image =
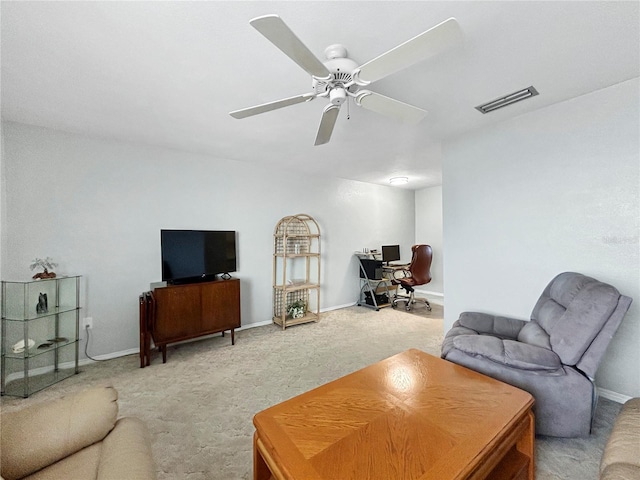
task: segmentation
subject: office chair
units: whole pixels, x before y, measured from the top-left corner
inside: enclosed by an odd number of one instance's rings
[[[416,301],[414,297],[414,287],[427,284],[431,281],[430,267],[432,262],[432,249],[430,245],[414,245],[412,248],[412,259],[408,269],[395,270],[394,277],[391,282],[394,285],[398,285],[406,291],[407,295],[395,295],[391,307],[396,308],[398,302],[406,302],[406,309],[408,312]],[[424,301],[428,310],[431,311],[431,306],[427,299],[420,298],[419,300]],[[403,277],[396,277],[396,273],[402,272]]]

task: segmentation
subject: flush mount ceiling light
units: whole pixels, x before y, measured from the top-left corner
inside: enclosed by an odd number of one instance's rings
[[[510,94],[479,106],[475,107],[478,111],[484,114],[526,99],[538,95],[538,91],[532,86],[524,89]]]
[[[398,185],[407,184],[409,180],[408,177],[394,177],[389,179],[389,183],[392,185]]]

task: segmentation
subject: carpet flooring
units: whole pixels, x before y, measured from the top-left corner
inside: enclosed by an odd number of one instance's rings
[[[236,345],[231,347],[229,335],[214,337],[168,348],[168,362],[163,364],[159,355],[154,356],[151,367],[140,369],[137,354],[83,366],[80,373],[26,399],[2,397],[2,410],[9,411],[74,392],[92,385],[113,384],[119,392],[120,415],[142,417],[151,431],[158,479],[217,480],[252,479],[252,415],[263,409],[407,349],[414,347],[438,356],[443,335],[442,308],[434,304],[433,312],[419,305],[412,313],[386,308],[379,311],[356,306],[324,313],[319,322],[291,327],[283,331],[274,324],[236,332]],[[586,438],[576,439],[536,438],[536,479],[587,480],[598,478],[598,466],[603,448],[621,405],[601,398],[598,406],[593,434]]]

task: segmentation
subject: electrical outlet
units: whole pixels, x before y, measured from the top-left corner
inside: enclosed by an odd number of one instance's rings
[[[85,317],[83,320],[83,325],[84,329],[92,329],[93,327],[93,318],[91,317]]]

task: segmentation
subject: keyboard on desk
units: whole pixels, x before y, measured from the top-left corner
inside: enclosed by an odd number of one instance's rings
[[[398,270],[408,269],[409,265],[410,264],[395,264],[391,263],[393,264],[385,265],[383,267],[383,271],[390,272],[392,272]]]

